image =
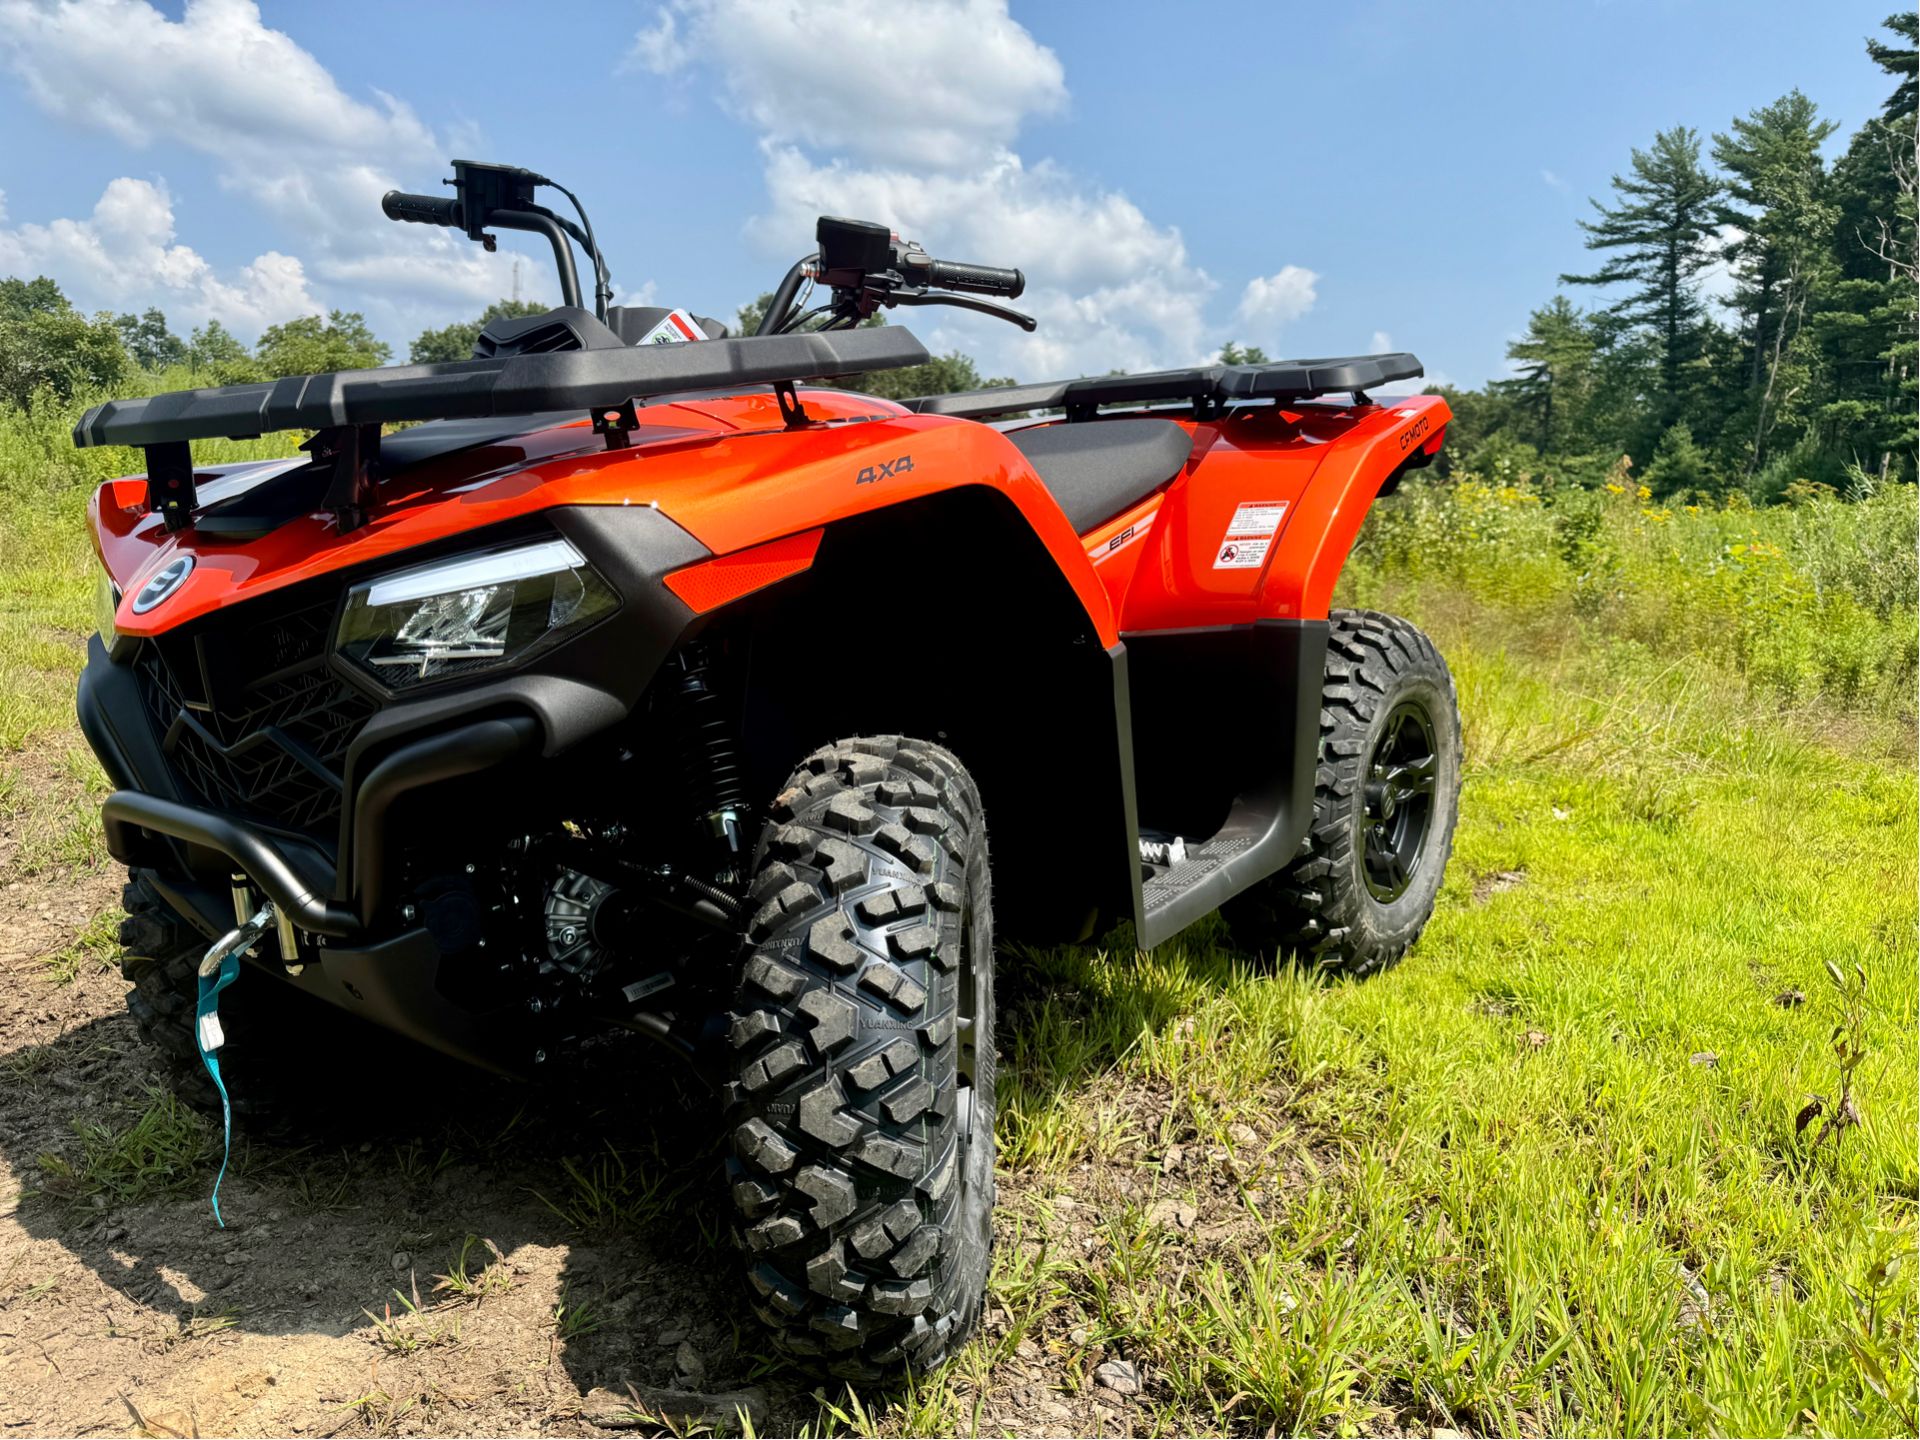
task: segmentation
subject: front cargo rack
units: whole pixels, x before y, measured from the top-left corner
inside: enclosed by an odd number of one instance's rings
[[[388,423],[533,415],[562,410],[591,415],[610,445],[625,445],[636,398],[772,384],[790,425],[807,421],[792,390],[795,382],[918,365],[930,358],[924,346],[905,328],[889,326],[869,329],[511,355],[479,360],[335,372],[105,402],[89,409],[72,431],[76,447],[127,445],[146,451],[149,508],[161,513],[169,530],[191,525],[196,504],[191,441],[218,437],[247,438],[289,429],[317,432],[303,447],[331,474],[323,503],[343,530],[362,524],[373,501],[379,462],[380,426]]]
[[[1330,394],[1351,393],[1364,402],[1367,391],[1387,383],[1424,376],[1424,367],[1413,354],[1400,352],[1377,355],[1282,361],[1260,364],[1221,364],[1181,369],[999,387],[909,399],[900,403],[917,413],[974,419],[1039,410],[1064,410],[1069,421],[1094,418],[1101,406],[1163,402],[1190,403],[1203,418],[1233,403],[1260,400],[1283,402],[1310,399]]]

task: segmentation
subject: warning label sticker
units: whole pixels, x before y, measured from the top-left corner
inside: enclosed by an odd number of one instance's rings
[[[1230,520],[1213,565],[1213,569],[1257,569],[1264,563],[1271,543],[1283,520],[1287,509],[1286,501],[1246,501],[1238,505]]]
[[[694,316],[687,310],[675,309],[665,317],[637,343],[641,345],[696,342],[707,338]]]
[[[1270,536],[1227,540],[1221,545],[1213,565],[1213,569],[1235,569],[1258,568],[1263,564],[1272,540]]]
[[[1287,502],[1249,502],[1239,503],[1230,521],[1226,534],[1228,539],[1246,536],[1272,536],[1278,529],[1287,509]]]

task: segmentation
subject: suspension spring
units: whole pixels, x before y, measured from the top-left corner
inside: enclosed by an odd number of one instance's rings
[[[684,647],[677,656],[680,672],[673,685],[680,728],[681,758],[686,787],[695,808],[695,818],[703,832],[725,843],[732,854],[740,851],[746,811],[744,781],[735,728],[725,700],[712,683],[711,658],[706,646],[697,642]]]

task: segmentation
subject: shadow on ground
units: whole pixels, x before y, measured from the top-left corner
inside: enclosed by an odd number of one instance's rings
[[[562,1088],[522,1088],[435,1064],[381,1067],[377,1049],[312,1078],[311,1102],[294,1135],[237,1135],[217,1226],[207,1200],[218,1130],[166,1104],[156,1070],[126,1019],[114,1014],[74,1024],[53,1040],[0,1051],[0,1153],[21,1191],[9,1217],[25,1235],[17,1256],[0,1249],[0,1391],[8,1417],[54,1433],[139,1424],[157,1434],[173,1427],[162,1414],[187,1415],[196,1431],[332,1433],[340,1429],[563,1429],[595,1388],[676,1387],[714,1393],[757,1384],[769,1408],[762,1422],[787,1431],[818,1413],[810,1389],[767,1357],[738,1294],[718,1175],[718,1106],[643,1041],[619,1036],[594,1044]],[[236,1363],[142,1365],[196,1349],[243,1352]],[[444,1277],[463,1274],[482,1293],[464,1300]],[[338,1340],[359,1331],[368,1337],[343,1363]],[[169,1373],[143,1400],[145,1371]],[[90,1293],[76,1332],[75,1290]]]
[[[238,1131],[217,1227],[207,1200],[219,1129],[168,1103],[158,1068],[122,1011],[118,975],[98,969],[55,991],[34,971],[16,973],[0,1022],[0,1157],[20,1195],[0,1221],[0,1412],[42,1433],[603,1433],[629,1389],[751,1395],[760,1433],[789,1433],[821,1422],[817,1380],[773,1358],[744,1300],[721,1181],[718,1102],[644,1039],[616,1034],[590,1044],[560,1083],[522,1087],[401,1051],[381,1035],[315,1072],[295,1130],[271,1136]],[[1058,1023],[1071,978],[1014,950],[1006,958],[1000,1049],[1009,1058]],[[1126,1428],[1119,1415],[1059,1405],[1066,1380],[1012,1362],[1002,1381],[1017,1429]],[[1179,1008],[1142,974],[1117,986],[1132,1034],[1173,1023]],[[1100,1045],[1062,1066],[1054,1055],[1044,1089],[1057,1097],[1096,1082],[1116,1056]],[[1003,1211],[1030,1203],[1018,1175],[1002,1179]],[[1072,973],[1086,954],[1051,952]],[[1132,1204],[1131,1181],[1113,1201]]]

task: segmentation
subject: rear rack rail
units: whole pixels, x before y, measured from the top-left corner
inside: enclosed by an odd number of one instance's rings
[[[915,413],[973,419],[1036,410],[1063,409],[1069,422],[1094,418],[1102,406],[1163,402],[1190,403],[1202,419],[1233,403],[1257,400],[1290,401],[1317,398],[1328,394],[1351,393],[1364,402],[1367,391],[1388,383],[1424,376],[1424,367],[1414,354],[1398,352],[1379,355],[1281,361],[1263,364],[1211,366],[1000,387],[915,398],[900,402]]]

